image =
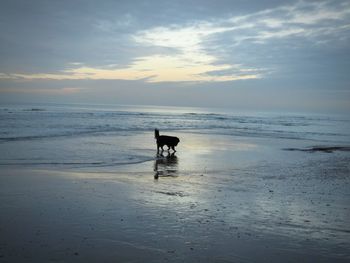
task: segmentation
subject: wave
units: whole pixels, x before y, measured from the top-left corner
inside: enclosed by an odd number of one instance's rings
[[[23,111],[30,111],[34,112],[43,111],[47,111],[45,109],[41,108],[31,108],[29,109],[23,109]]]
[[[46,162],[8,162],[4,163],[0,162],[0,166],[47,166],[45,165],[52,166],[59,166],[76,167],[74,168],[81,167],[108,167],[125,165],[136,164],[142,163],[154,160],[154,158],[147,157],[142,159],[113,162],[102,162],[104,161],[98,162],[63,162],[65,161],[59,162],[54,162],[50,161]]]
[[[0,143],[3,142],[24,141],[37,140],[48,139],[64,137],[72,137],[90,135],[101,135],[106,133],[115,132],[127,132],[125,133],[140,131],[138,132],[147,131],[138,129],[134,130],[126,129],[110,128],[112,129],[105,128],[107,129],[94,129],[87,131],[79,131],[63,133],[52,134],[40,135],[18,136],[14,137],[0,137]]]
[[[338,118],[314,116],[302,116],[292,115],[288,116],[276,115],[237,115],[225,113],[185,112],[148,112],[116,110],[112,111],[98,110],[87,110],[64,108],[58,110],[47,107],[28,107],[26,108],[16,108],[14,113],[10,114],[5,111],[0,111],[0,143],[29,140],[38,140],[52,138],[81,136],[90,135],[94,136],[117,133],[125,135],[129,133],[150,132],[157,128],[163,131],[194,131],[200,133],[211,133],[238,136],[293,139],[306,139],[323,141],[332,140],[349,140],[348,129],[350,122],[346,120],[342,121]]]
[[[347,139],[349,136],[343,133],[325,132],[289,130],[277,129],[273,129],[269,126],[265,128],[258,126],[241,126],[237,123],[235,126],[231,125],[216,123],[218,124],[198,125],[192,125],[162,128],[162,132],[173,131],[188,131],[205,134],[216,134],[251,137],[271,138],[292,139],[305,139],[319,141],[329,140],[329,138],[338,139]],[[73,129],[70,131],[49,131],[45,134],[7,136],[13,133],[6,131],[0,131],[0,135],[4,135],[0,139],[0,143],[8,142],[38,140],[69,137],[86,136],[97,136],[109,134],[122,135],[131,135],[136,133],[149,132],[153,132],[153,129],[161,125],[144,125],[140,127],[135,126],[133,127],[118,127],[107,125],[99,125],[86,128],[86,130],[77,129]]]

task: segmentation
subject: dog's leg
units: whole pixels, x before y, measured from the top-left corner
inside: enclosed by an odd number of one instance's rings
[[[172,148],[174,152],[176,152],[175,147],[175,146],[170,147]]]

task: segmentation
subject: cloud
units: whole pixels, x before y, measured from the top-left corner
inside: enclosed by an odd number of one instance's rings
[[[143,80],[147,82],[182,82],[186,81],[205,82],[216,82],[263,78],[274,70],[267,59],[264,66],[256,63],[257,59],[247,52],[248,47],[251,53],[262,47],[277,46],[276,42],[286,40],[290,43],[301,40],[311,40],[315,44],[326,45],[333,40],[346,42],[349,38],[350,20],[350,3],[335,1],[318,1],[312,2],[298,1],[293,4],[280,6],[244,15],[227,16],[222,18],[199,20],[165,26],[156,26],[138,31],[131,32],[126,40],[141,52],[136,53],[129,52],[130,57],[127,64],[114,63],[111,61],[98,67],[87,63],[76,62],[65,65],[65,69],[52,73],[0,73],[0,79],[20,79],[29,80],[42,79],[61,80],[98,79]],[[117,20],[96,20],[95,29],[100,32],[113,32],[117,29],[126,28],[135,23],[134,19],[129,13]],[[127,50],[125,44],[123,48]],[[279,47],[283,49],[283,44]]]
[[[108,64],[103,68],[98,68],[83,66],[79,63],[75,62],[69,64],[69,68],[54,74],[45,73],[33,74],[1,74],[0,78],[21,79],[49,79],[53,80],[76,79],[110,79],[131,80],[144,79],[148,82],[155,82],[194,81],[198,82],[209,81],[229,81],[261,78],[259,71],[254,74],[235,74],[217,75],[212,73],[217,71],[234,72],[229,70],[240,66],[235,64],[217,63],[216,57],[205,52],[202,47],[205,38],[213,34],[225,32],[233,28],[218,27],[213,24],[205,22],[200,22],[196,25],[192,25],[183,28],[176,26],[171,28],[161,27],[156,27],[148,30],[137,32],[133,37],[136,44],[154,47],[166,48],[177,51],[170,54],[157,54],[135,58],[133,63],[125,68],[109,69],[111,68]]]
[[[132,15],[128,13],[118,16],[118,18],[108,19],[98,19],[94,22],[93,26],[97,32],[98,31],[102,32],[111,33],[117,31],[119,32],[124,31],[129,27],[131,27],[135,23],[134,19]]]
[[[33,88],[27,89],[29,88],[24,88],[15,87],[15,88],[0,89],[0,93],[7,94],[5,93],[30,94],[36,94],[55,95],[69,95],[78,93],[85,89],[77,87],[65,87],[53,89],[43,88]]]
[[[203,64],[196,62],[188,61],[188,58],[165,56],[140,57],[131,67],[124,69],[100,69],[88,67],[80,67],[66,70],[56,74],[1,74],[0,78],[4,79],[29,80],[47,79],[48,80],[81,80],[85,79],[96,80],[102,79],[107,80],[144,80],[147,82],[158,82],[195,81],[199,82],[204,81],[230,81],[244,79],[251,79],[260,78],[259,74],[243,74],[220,75],[210,74],[211,72],[221,70],[227,70],[231,68],[231,65],[217,65]]]

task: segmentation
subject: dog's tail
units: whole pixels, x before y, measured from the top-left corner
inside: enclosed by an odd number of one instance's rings
[[[155,138],[157,139],[159,136],[159,130],[157,129],[155,129]]]

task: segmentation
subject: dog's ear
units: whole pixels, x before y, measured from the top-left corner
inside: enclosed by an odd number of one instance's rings
[[[155,129],[155,138],[158,138],[159,136],[159,130],[157,129]]]

